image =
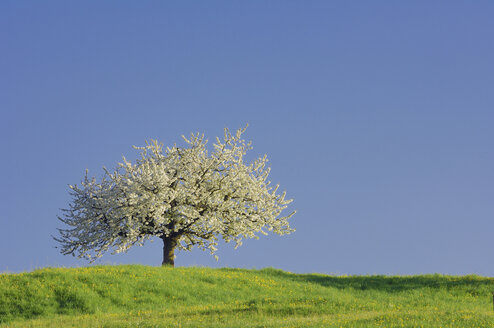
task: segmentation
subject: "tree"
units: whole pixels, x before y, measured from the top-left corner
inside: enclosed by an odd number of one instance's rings
[[[225,128],[223,141],[217,137],[212,149],[209,153],[204,135],[192,134],[189,139],[182,135],[186,143],[185,147],[174,146],[163,151],[163,145],[155,140],[146,143],[145,147],[133,147],[141,151],[140,156],[133,164],[124,157],[112,173],[104,167],[105,173],[100,182],[88,176],[88,170],[80,186],[70,185],[72,199],[68,209],[63,209],[59,220],[68,225],[69,229],[58,229],[60,235],[54,238],[60,245],[61,254],[70,254],[93,261],[110,249],[115,253],[127,251],[133,245],[143,245],[146,240],[156,235],[163,240],[163,265],[174,265],[175,249],[189,250],[195,245],[214,254],[220,236],[227,242],[235,242],[237,247],[241,245],[243,238],[258,238],[257,233],[266,235],[268,230],[283,236],[295,230],[289,227],[288,220],[295,212],[281,218],[281,213],[292,200],[285,200],[285,192],[277,195],[278,185],[271,187],[267,179],[270,171],[266,154],[247,165],[243,162],[244,154],[253,147],[241,138],[246,128],[237,130],[235,135]]]

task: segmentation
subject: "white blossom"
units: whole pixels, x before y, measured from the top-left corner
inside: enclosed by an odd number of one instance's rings
[[[244,238],[258,238],[258,234],[266,235],[268,230],[280,235],[292,233],[288,220],[295,212],[281,217],[282,212],[292,200],[285,199],[286,193],[277,194],[278,186],[271,186],[268,177],[270,169],[267,165],[268,159],[265,155],[248,164],[244,163],[244,155],[252,148],[251,143],[241,139],[245,128],[237,130],[235,135],[225,128],[223,139],[217,138],[210,151],[207,147],[208,141],[199,132],[187,138],[183,136],[186,147],[173,146],[163,149],[163,144],[155,140],[148,141],[144,147],[133,147],[140,151],[140,156],[133,164],[124,157],[113,172],[106,169],[101,181],[85,176],[80,185],[70,185],[71,202],[68,209],[63,209],[60,220],[67,225],[68,229],[58,229],[60,236],[53,238],[60,243],[62,253],[94,260],[110,249],[116,253],[127,251],[132,245],[142,245],[144,241],[154,236],[161,237],[164,241],[175,237],[177,249],[189,250],[195,245],[214,254],[220,237],[239,246]]]

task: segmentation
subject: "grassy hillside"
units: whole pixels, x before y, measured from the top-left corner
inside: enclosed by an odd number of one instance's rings
[[[475,276],[458,277],[435,275],[398,277],[376,276],[355,276],[341,277],[313,274],[294,274],[273,269],[255,270],[192,268],[166,268],[139,266],[98,266],[89,268],[67,269],[43,269],[29,273],[0,275],[0,327],[365,327],[494,327],[494,315],[492,303],[492,292],[494,288],[494,279]]]

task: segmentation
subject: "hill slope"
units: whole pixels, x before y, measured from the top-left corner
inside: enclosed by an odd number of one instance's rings
[[[355,276],[341,277],[313,274],[294,274],[273,269],[254,270],[195,268],[164,268],[131,265],[133,266],[101,266],[72,269],[42,269],[29,273],[0,275],[0,327],[310,327],[494,327],[494,316],[491,293],[494,289],[494,279],[475,276],[460,277],[435,275],[394,277],[380,276]]]

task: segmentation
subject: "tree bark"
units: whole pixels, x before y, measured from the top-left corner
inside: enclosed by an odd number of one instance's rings
[[[164,266],[168,265],[174,267],[174,257],[175,259],[174,251],[177,245],[179,237],[177,236],[169,236],[167,237],[163,235],[161,238],[163,241],[163,257],[162,266]]]

